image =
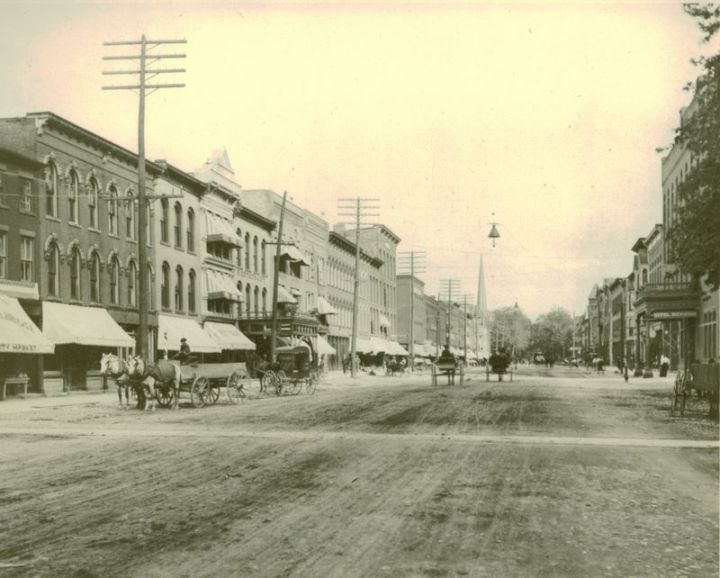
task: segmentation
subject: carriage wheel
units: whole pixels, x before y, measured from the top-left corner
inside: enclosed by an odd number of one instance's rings
[[[174,390],[172,386],[168,384],[160,384],[155,386],[155,397],[160,407],[165,408],[171,408],[174,402],[175,394]]]
[[[207,378],[203,377],[199,377],[194,380],[190,392],[192,405],[195,407],[203,407],[206,405],[209,386],[209,382]]]
[[[220,396],[220,384],[209,382],[206,395],[206,403],[210,405],[216,404]]]
[[[247,397],[242,380],[238,372],[234,372],[227,378],[226,388],[227,396],[231,404],[237,404],[241,401],[244,401]]]
[[[298,395],[302,390],[303,384],[303,380],[296,380],[288,382],[288,386],[287,390],[290,395]]]
[[[317,375],[312,371],[306,380],[305,385],[306,393],[312,395],[316,390],[318,380]]]
[[[275,375],[275,395],[282,395],[283,391],[285,387],[288,382],[286,373],[282,370],[279,370]]]

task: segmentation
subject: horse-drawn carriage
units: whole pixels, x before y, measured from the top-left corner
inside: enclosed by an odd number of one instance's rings
[[[301,392],[304,386],[306,393],[311,394],[315,392],[321,371],[312,357],[311,351],[305,346],[288,346],[278,348],[276,352],[276,362],[263,364],[257,368],[260,378],[260,392],[272,391],[277,395],[286,394],[297,395]]]
[[[154,408],[154,400],[162,407],[178,406],[181,393],[188,393],[192,406],[199,407],[217,403],[223,388],[229,402],[235,405],[246,397],[244,386],[249,376],[245,363],[218,363],[182,365],[177,361],[160,360],[153,364],[147,364],[138,356],[123,360],[113,354],[104,354],[101,359],[101,371],[105,376],[113,378],[117,382],[119,402],[122,406],[122,394],[124,390],[126,405],[129,405],[129,391],[134,390],[138,403],[138,407],[146,407],[146,401],[150,401],[150,408]]]

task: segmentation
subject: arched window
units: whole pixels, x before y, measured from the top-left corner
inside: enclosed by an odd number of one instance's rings
[[[174,296],[175,300],[175,311],[179,312],[183,311],[183,287],[184,281],[183,274],[183,270],[181,266],[176,267],[176,279]]]
[[[131,261],[128,268],[128,284],[127,288],[128,292],[127,301],[129,305],[134,307],[138,304],[137,285],[137,278],[138,274],[137,267],[135,261]]]
[[[49,161],[46,173],[46,213],[48,216],[57,217],[58,215],[57,199],[58,195],[58,174],[57,167],[53,161]]]
[[[187,251],[194,252],[195,248],[195,226],[194,228],[195,217],[193,209],[189,207],[187,214],[187,229],[186,233],[187,235]]]
[[[182,208],[179,202],[176,202],[174,206],[175,217],[174,228],[174,244],[176,248],[181,248],[182,244]]]
[[[259,316],[259,287],[255,285],[254,292],[254,314],[257,319]],[[257,248],[257,243],[256,246]]]
[[[168,225],[169,217],[169,203],[167,199],[162,199],[161,202],[160,230],[161,236],[161,242],[168,243],[169,237]]]
[[[247,317],[250,318],[251,314],[251,287],[249,283],[246,286],[245,290],[246,310]]]
[[[81,256],[78,247],[74,247],[71,254],[70,269],[70,298],[76,300],[81,300]]]
[[[98,211],[98,200],[99,186],[96,179],[92,178],[89,183],[88,200],[88,212],[89,227],[96,228],[98,227],[98,221],[97,217]]]
[[[108,212],[109,234],[114,235],[118,235],[118,205],[117,198],[118,194],[115,186],[111,185],[109,189],[109,194],[110,198],[108,202]]]
[[[162,266],[161,277],[161,307],[164,309],[170,309],[170,267],[167,262],[163,262]]]
[[[117,257],[113,257],[111,262],[110,271],[110,304],[119,304],[119,292],[120,270],[119,262]]]
[[[266,275],[266,241],[262,239],[261,248],[261,271],[262,275]]]
[[[267,306],[267,293],[268,293],[266,288],[263,288],[262,293],[262,308],[263,316],[266,317],[268,313]]]
[[[56,243],[53,242],[50,246],[49,250],[47,274],[48,286],[48,295],[52,297],[59,297],[59,249]]]
[[[99,303],[100,299],[100,259],[97,253],[93,253],[90,263],[90,300],[94,303]]]
[[[253,239],[253,270],[256,274],[258,271],[258,263],[259,259],[258,250],[259,249],[257,236],[256,235]]]
[[[135,239],[136,235],[135,230],[135,202],[133,198],[129,198],[126,203],[126,237],[129,239]],[[127,197],[133,197],[134,195],[132,190],[127,190]]]
[[[147,270],[147,280],[148,300],[150,309],[154,310],[156,307],[156,297],[154,291],[154,273],[151,265],[148,263]]]
[[[194,270],[190,268],[188,279],[188,298],[188,311],[191,313],[195,313],[196,309],[196,274]]]
[[[249,233],[245,233],[245,269],[249,271],[250,269],[250,237]]]
[[[241,247],[237,247],[237,266],[238,268],[242,268],[242,249]],[[242,240],[242,233],[240,228],[236,228],[236,234],[238,239]]]
[[[69,222],[74,223],[78,223],[78,211],[79,189],[79,179],[76,171],[72,170],[69,175],[70,181],[68,192]]]

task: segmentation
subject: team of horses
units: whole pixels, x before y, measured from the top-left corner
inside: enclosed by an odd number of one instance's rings
[[[174,395],[173,409],[178,409],[180,388],[182,377],[180,365],[166,360],[160,360],[154,363],[148,363],[140,356],[130,356],[124,359],[112,354],[103,354],[100,361],[100,370],[102,374],[115,380],[117,387],[119,406],[123,408],[123,392],[125,397],[125,408],[130,406],[130,390],[134,390],[139,403],[143,398],[146,400],[145,409],[151,411],[155,410],[155,386],[159,383],[167,383],[172,384]]]

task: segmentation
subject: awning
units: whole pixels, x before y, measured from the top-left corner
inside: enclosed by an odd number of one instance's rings
[[[54,345],[42,334],[38,328],[29,318],[16,298],[9,297],[0,294],[0,353],[54,353]]]
[[[372,352],[372,345],[370,339],[364,339],[358,338],[356,344],[356,351],[359,353],[368,353]]]
[[[325,354],[332,355],[336,354],[336,351],[328,342],[323,336],[318,335],[317,340],[317,354],[321,355]]]
[[[389,353],[393,355],[405,355],[403,356],[409,355],[409,352],[404,348],[396,341],[389,340],[389,343],[391,350]]]
[[[231,222],[209,212],[206,213],[207,233],[207,242],[222,242],[239,247],[243,244],[233,229]]]
[[[278,285],[278,296],[277,303],[285,303],[296,304],[297,300],[282,286]]]
[[[382,327],[390,327],[390,322],[387,317],[382,314],[379,314],[379,326]]]
[[[205,328],[214,341],[218,344],[225,350],[256,350],[255,344],[242,333],[238,328],[231,324],[212,322],[205,322]]]
[[[242,296],[240,292],[237,288],[231,276],[214,270],[206,270],[207,296],[208,300],[217,299],[223,299],[240,302],[242,301]]]
[[[298,248],[293,245],[284,245],[281,250],[281,255],[287,256],[290,260],[298,262],[302,265],[308,265],[310,264],[308,260]]]
[[[181,338],[185,337],[192,352],[203,353],[218,353],[222,350],[219,345],[199,324],[195,319],[186,317],[175,317],[161,314],[158,318],[159,323],[158,338],[159,349],[166,349],[169,351],[179,351],[180,343]]]
[[[56,345],[63,344],[75,344],[104,347],[135,347],[135,341],[121,328],[104,308],[73,305],[44,301],[42,305],[43,313],[43,334],[50,341]]]
[[[371,344],[371,350],[374,354],[385,353],[390,353],[391,346],[387,340],[377,337],[371,336],[370,340]]]
[[[324,297],[318,295],[317,302],[317,306],[318,314],[323,315],[334,315],[338,313],[329,303]]]

